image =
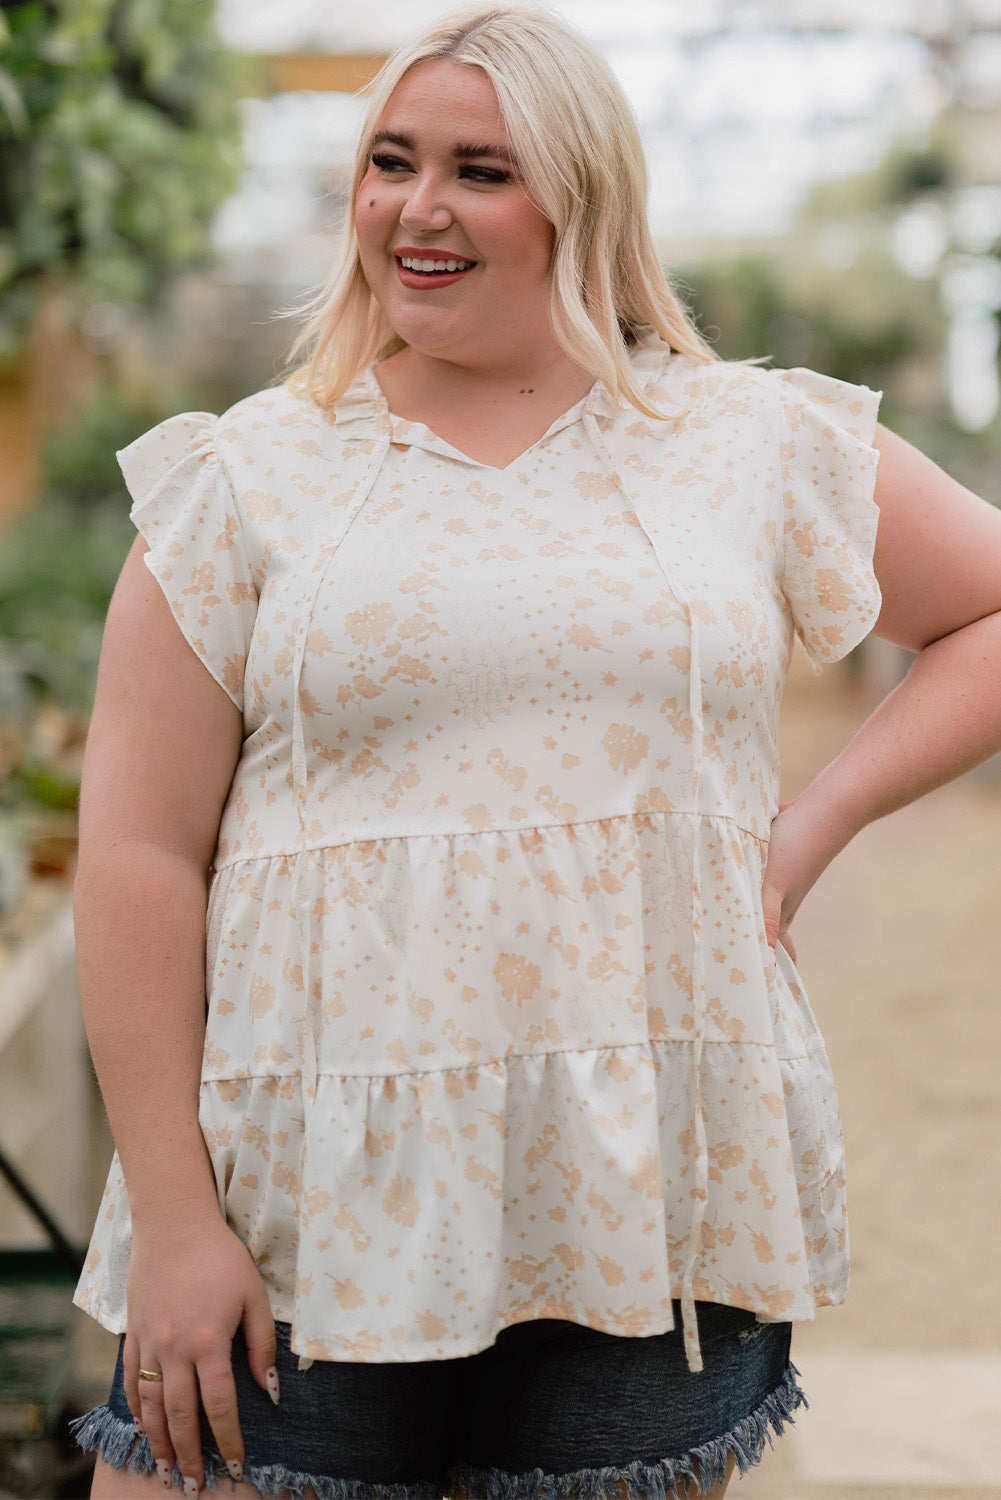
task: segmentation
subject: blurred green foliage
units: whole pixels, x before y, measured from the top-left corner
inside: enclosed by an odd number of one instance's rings
[[[0,555],[0,652],[7,672],[8,694],[18,693],[22,700],[45,696],[71,712],[85,713],[90,709],[104,620],[113,587],[134,533],[128,521],[128,509],[118,498],[82,507],[52,498],[40,503],[6,536]],[[10,680],[14,672],[22,679],[18,689]]]
[[[48,438],[43,451],[43,492],[40,500],[5,533],[0,554],[0,658],[7,664],[8,684],[14,664],[22,677],[21,696],[49,699],[68,712],[86,714],[91,704],[105,616],[117,577],[136,532],[129,519],[130,504],[115,453],[168,414],[161,406],[128,399],[119,386],[109,382],[96,388],[75,415]]]
[[[104,620],[114,583],[133,536],[125,505],[117,497],[85,506],[50,498],[39,504],[5,535],[0,555],[0,814],[63,814],[75,808],[78,796],[83,733],[93,698]]]
[[[235,182],[238,165],[238,63],[215,38],[213,5],[202,0],[31,0],[5,5],[0,13],[0,360],[18,353],[34,315],[40,279],[47,275],[72,276],[83,300],[135,303],[151,297],[170,273],[205,256],[208,218]]]
[[[163,418],[186,406],[183,398],[177,401],[169,390],[158,394],[156,401],[129,399],[118,384],[108,379],[94,388],[71,418],[52,430],[45,440],[42,456],[43,507],[60,501],[71,507],[104,502],[128,510],[128,500],[115,454]]]
[[[97,388],[72,419],[51,436],[43,453],[44,491],[37,504],[4,533],[0,557],[0,831],[12,817],[26,840],[45,836],[74,810],[78,798],[83,737],[93,698],[105,618],[117,577],[136,532],[129,519],[129,501],[114,453],[168,413],[128,398],[112,383]]]

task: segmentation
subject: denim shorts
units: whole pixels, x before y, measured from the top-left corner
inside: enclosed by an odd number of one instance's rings
[[[704,1370],[692,1375],[684,1357],[678,1303],[674,1331],[645,1337],[620,1337],[561,1320],[539,1319],[503,1329],[492,1346],[469,1357],[413,1363],[316,1362],[303,1371],[289,1348],[289,1326],[277,1324],[277,1362],[281,1399],[277,1408],[251,1377],[241,1336],[234,1341],[233,1364],[245,1451],[244,1476],[261,1495],[326,1500],[437,1500],[464,1495],[479,1500],[585,1500],[625,1493],[633,1500],[704,1493],[723,1481],[731,1454],[741,1472],[760,1461],[772,1427],[778,1434],[805,1400],[789,1357],[791,1324],[758,1324],[752,1312],[699,1302],[698,1313]],[[77,1422],[77,1443],[115,1466],[146,1474],[154,1469],[147,1441],[139,1438],[124,1395],[121,1350],[109,1401]],[[214,1490],[226,1471],[202,1415],[206,1486]]]

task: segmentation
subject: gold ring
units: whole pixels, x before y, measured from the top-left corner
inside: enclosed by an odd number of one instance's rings
[[[138,1378],[141,1380],[155,1382],[163,1382],[163,1377],[162,1373],[140,1369],[138,1372]]]

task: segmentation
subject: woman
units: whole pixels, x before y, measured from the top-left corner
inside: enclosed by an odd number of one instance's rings
[[[716,362],[662,280],[644,220],[644,170],[632,118],[605,64],[558,19],[504,8],[440,25],[390,62],[376,84],[359,157],[350,241],[310,325],[311,360],[291,386],[252,397],[221,418],[175,417],[122,455],[139,532],[110,613],[85,777],[78,901],[81,994],[118,1152],[78,1301],[126,1338],[110,1404],[84,1420],[81,1441],[102,1450],[93,1493],[114,1498],[173,1484],[192,1494],[227,1469],[239,1494],[626,1496],[722,1492],[803,1399],[789,1357],[790,1323],[843,1298],[848,1270],[839,1121],[825,1054],[788,953],[787,927],[816,877],[859,828],[973,765],[1001,743],[1001,517],[876,423],[874,394],[818,376]],[[794,630],[817,661],[838,659],[871,629],[920,653],[906,680],[794,804],[776,807],[775,720]]]

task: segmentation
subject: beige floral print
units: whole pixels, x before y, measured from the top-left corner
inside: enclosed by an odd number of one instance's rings
[[[807,372],[690,362],[651,339],[635,351],[637,374],[664,421],[617,410],[601,383],[504,471],[469,461],[423,426],[390,416],[371,370],[327,414],[284,388],[253,395],[218,419],[197,412],[165,422],[121,454],[150,568],[193,649],[244,714],[246,740],[220,827],[208,917],[208,1014],[200,1114],[226,1214],[253,1254],[298,1353],[315,1359],[424,1360],[472,1354],[522,1318],[559,1317],[631,1337],[672,1327],[672,1299],[685,1294],[797,1320],[844,1296],[848,1267],[844,1166],[836,1095],[822,1040],[792,961],[765,944],[759,890],[777,793],[776,722],[794,630],[817,662],[836,660],[860,640],[876,619],[874,393]],[[111,1329],[125,1328],[130,1208],[116,1159],[76,1300]]]

